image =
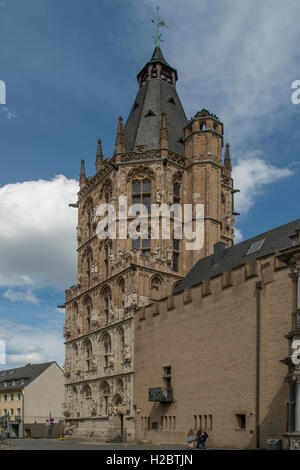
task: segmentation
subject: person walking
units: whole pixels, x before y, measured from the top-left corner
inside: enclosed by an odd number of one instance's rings
[[[191,429],[188,431],[187,438],[187,444],[188,448],[192,449],[194,446],[195,438],[195,434],[193,429]]]

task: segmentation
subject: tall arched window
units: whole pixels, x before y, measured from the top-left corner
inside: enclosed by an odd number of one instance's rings
[[[163,291],[162,293],[163,284],[161,279],[159,276],[155,275],[156,276],[153,276],[150,282],[151,299],[156,300],[160,299],[162,297]]]
[[[104,310],[104,323],[108,325],[109,319],[110,308],[112,297],[111,290],[107,285],[102,292],[102,302]]]
[[[91,388],[87,383],[83,386],[82,390],[81,395],[82,393],[82,408],[83,416],[88,416],[91,414],[91,410],[90,401],[92,397],[92,393]]]
[[[110,363],[109,359],[110,361],[111,345],[111,338],[109,334],[107,333],[103,338],[102,343],[103,341],[103,353],[104,363],[104,367],[109,367]]]
[[[121,354],[122,356],[124,352],[125,340],[124,329],[122,328],[120,328],[118,333],[119,337],[119,345]]]
[[[108,383],[106,381],[102,383],[100,389],[100,396],[102,407],[102,415],[108,415],[108,401],[110,393],[110,387]]]
[[[124,384],[122,380],[123,379],[118,379],[116,388],[118,393],[123,393],[124,389]]]
[[[152,214],[151,213],[151,181],[147,179],[143,180],[134,180],[132,183],[132,204],[142,204],[146,207],[148,211],[148,215]],[[151,249],[151,235],[146,239],[139,238],[132,240],[132,249],[140,249],[142,256],[149,256]]]
[[[85,367],[85,371],[89,372],[91,371],[92,359],[93,352],[92,351],[92,344],[90,340],[88,339],[87,339],[84,344],[84,355]]]
[[[78,359],[78,347],[75,341],[72,345],[72,357],[73,363],[76,363]]]
[[[92,300],[90,296],[89,296],[85,298],[84,303],[84,310],[85,314],[84,319],[84,326],[85,332],[89,332],[91,328],[91,323],[92,305]]]

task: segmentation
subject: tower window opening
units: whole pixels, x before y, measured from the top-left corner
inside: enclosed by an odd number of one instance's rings
[[[151,110],[149,110],[145,116],[145,117],[149,117],[156,116],[156,114]]]
[[[238,422],[239,429],[246,429],[246,414],[237,414],[234,416],[236,416],[237,424]]]
[[[110,299],[109,297],[105,297],[105,307],[104,311],[105,315],[106,324],[108,324],[109,318],[109,307]]]
[[[139,180],[133,181],[132,186],[132,198],[133,204],[142,204],[146,207],[148,212],[148,217],[151,212],[151,181],[146,179],[144,180]],[[140,238],[132,240],[132,249],[140,249],[142,252],[142,256],[148,256],[150,252],[151,248],[151,236],[152,235],[148,234],[148,238],[144,239]]]
[[[180,193],[180,184],[178,183],[174,183],[173,186],[173,202],[176,203],[180,203],[181,198]]]

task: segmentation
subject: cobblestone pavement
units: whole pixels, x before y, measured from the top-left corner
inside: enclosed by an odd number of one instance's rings
[[[11,445],[0,447],[0,450],[112,450],[171,450],[186,450],[186,446],[182,445],[183,446],[166,445],[162,446],[130,443],[131,444],[119,443],[113,443],[85,441],[78,441],[68,440],[62,441],[55,439],[15,439],[11,441]]]

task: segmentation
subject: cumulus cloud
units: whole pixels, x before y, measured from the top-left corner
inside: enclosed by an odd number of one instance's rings
[[[247,214],[255,202],[258,196],[261,195],[266,185],[277,182],[282,179],[292,175],[292,170],[288,168],[281,168],[274,166],[263,159],[260,152],[249,152],[245,158],[239,159],[237,163],[233,168],[233,176],[236,188],[239,188],[241,191],[235,195],[235,206],[238,211],[244,214]]]
[[[26,289],[28,290],[22,291],[18,290],[8,289],[3,293],[3,297],[8,299],[12,301],[13,302],[24,302],[29,303],[38,304],[39,302],[38,298],[33,294],[31,290]]]
[[[234,242],[237,243],[241,242],[243,239],[243,235],[240,229],[236,228],[235,227],[234,234]]]
[[[78,189],[78,182],[59,175],[50,180],[40,180],[6,185],[0,188],[0,257],[1,261],[0,270],[0,287],[22,286],[35,288],[45,286],[53,286],[65,289],[75,280],[76,250],[76,234],[77,210],[68,207],[68,203],[76,201]],[[6,297],[17,300],[18,293],[12,291],[7,291]],[[29,291],[24,291],[24,296],[28,298]]]
[[[29,362],[34,363],[46,362],[56,360],[61,366],[64,359],[64,347],[61,329],[52,327],[48,325],[46,329],[44,325],[38,326],[31,326],[19,323],[12,322],[8,320],[0,320],[0,340],[4,342],[6,347],[6,361],[5,368],[17,367]]]

